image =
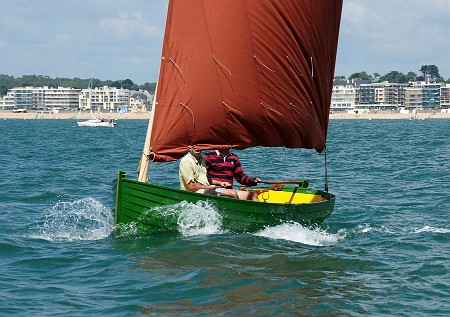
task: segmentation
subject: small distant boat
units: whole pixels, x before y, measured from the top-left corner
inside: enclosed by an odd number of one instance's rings
[[[113,127],[116,125],[115,121],[111,119],[107,120],[106,120],[95,118],[91,119],[90,119],[83,121],[79,121],[77,122],[78,126],[97,127]]]
[[[89,88],[89,105],[91,108],[90,112],[91,118],[83,121],[77,121],[78,126],[97,127],[114,127],[116,124],[114,120],[110,119],[106,120],[99,117],[94,117],[92,110],[92,105],[91,101],[92,93],[91,91],[92,87],[92,78],[89,83],[88,90]],[[101,112],[101,108],[99,106],[98,108],[98,115],[100,116]],[[81,109],[80,112],[81,114]]]
[[[98,118],[93,115],[92,110],[91,111],[91,119],[89,119],[81,121],[77,121],[78,126],[97,127],[114,127],[116,124],[114,120],[110,119],[107,120]]]

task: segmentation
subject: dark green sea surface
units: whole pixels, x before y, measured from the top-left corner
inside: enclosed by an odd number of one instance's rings
[[[78,127],[74,120],[0,120],[0,316],[449,316],[450,310],[450,121],[445,119],[419,120],[331,120],[329,129],[327,158],[330,191],[337,196],[335,211],[320,228],[305,228],[292,222],[251,234],[235,234],[222,231],[215,209],[207,204],[179,204],[188,216],[181,224],[179,234],[153,237],[115,237],[112,213],[112,181],[119,169],[134,177],[147,129],[147,121],[119,120],[115,129]],[[247,173],[268,180],[309,178],[312,188],[324,188],[324,157],[310,150],[271,149],[257,148],[238,152]],[[151,181],[177,187],[177,162],[164,164],[151,163]]]

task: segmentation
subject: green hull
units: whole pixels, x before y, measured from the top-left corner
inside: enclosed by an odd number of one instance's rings
[[[306,226],[320,224],[332,213],[335,201],[335,196],[326,192],[313,190],[305,188],[299,188],[297,192],[306,192],[324,196],[326,199],[319,202],[298,204],[257,202],[200,194],[133,180],[127,179],[124,172],[119,172],[115,185],[115,217],[116,227],[119,232],[127,229],[129,224],[137,233],[146,233],[151,234],[178,231],[178,213],[170,212],[170,208],[159,208],[157,207],[174,205],[183,201],[194,203],[207,200],[216,207],[222,219],[222,228],[234,232],[256,232],[268,226],[273,226],[288,222],[296,222]]]

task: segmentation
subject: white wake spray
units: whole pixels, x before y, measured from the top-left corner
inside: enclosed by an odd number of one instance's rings
[[[274,239],[282,239],[297,242],[308,245],[317,246],[325,246],[334,245],[341,240],[346,236],[339,233],[335,234],[331,234],[320,228],[312,229],[303,226],[297,223],[285,223],[274,227],[266,228],[255,234],[258,236],[262,236]]]
[[[75,241],[98,240],[106,238],[114,231],[114,221],[111,211],[96,200],[92,198],[85,198],[71,202],[59,202],[49,210],[42,223],[38,227],[38,233],[32,237],[53,241]]]
[[[215,207],[206,201],[200,201],[196,203],[181,202],[180,204],[181,212],[178,219],[178,225],[180,233],[184,236],[216,234],[221,232],[222,218]]]

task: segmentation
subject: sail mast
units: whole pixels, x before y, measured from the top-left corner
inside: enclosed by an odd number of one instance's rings
[[[151,112],[148,127],[143,150],[138,166],[137,171],[138,169],[138,181],[145,182],[149,181],[148,174],[150,161],[151,145],[151,139],[154,119],[157,102],[156,102],[158,86],[157,82],[155,89],[155,94],[153,100]],[[169,11],[170,5],[169,1],[168,3],[167,16]],[[168,17],[166,20],[166,25],[167,23]],[[163,46],[164,44],[164,38],[163,40]],[[159,74],[158,77],[159,79]]]
[[[155,90],[155,95],[153,100],[151,112],[148,127],[143,150],[141,158],[139,162],[138,169],[138,181],[143,182],[148,182],[148,173],[150,161],[151,143],[151,137],[153,125],[155,109],[156,107],[156,98],[157,86]]]

